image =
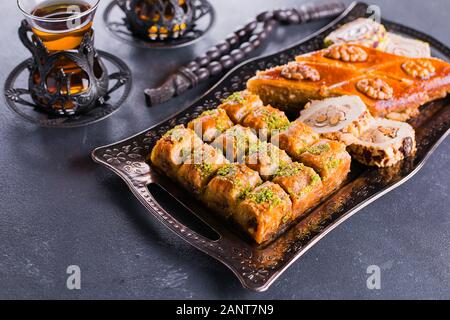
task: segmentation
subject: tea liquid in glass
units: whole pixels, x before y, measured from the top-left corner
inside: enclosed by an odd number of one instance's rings
[[[32,27],[33,33],[40,38],[46,48],[51,52],[77,49],[80,45],[86,33],[91,31],[93,15],[88,14],[80,17],[80,14],[90,9],[92,6],[84,1],[76,0],[48,0],[41,3],[32,10],[31,14],[38,18]],[[62,94],[76,94],[81,93],[87,90],[89,86],[89,82],[88,75],[71,60],[63,55],[56,63],[46,80],[47,88],[50,93],[54,93],[58,90],[56,78],[58,72],[62,71],[66,75],[70,76],[70,88],[63,86],[60,90]]]

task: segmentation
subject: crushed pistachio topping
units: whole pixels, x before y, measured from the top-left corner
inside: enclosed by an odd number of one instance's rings
[[[191,153],[191,149],[189,148],[182,148],[184,149],[180,150],[180,157],[183,158],[183,159],[188,157]]]
[[[310,184],[309,185],[302,189],[298,194],[299,197],[304,196],[306,194],[310,193],[312,190],[314,185]]]
[[[320,180],[321,180],[319,175],[315,173],[313,173],[311,177],[311,181],[310,184],[313,185],[317,184]]]
[[[199,117],[200,118],[205,116],[209,116],[211,115],[216,116],[218,113],[218,109],[210,109],[212,110],[207,110],[203,112],[202,113]]]
[[[330,151],[331,149],[330,145],[327,143],[323,144],[322,144],[304,148],[300,148],[299,151],[300,154],[303,153],[307,152],[312,154],[315,155],[319,155],[326,152]]]
[[[343,161],[340,159],[338,159],[331,157],[327,160],[326,167],[328,170],[337,168],[341,163]]]
[[[281,131],[285,130],[289,127],[290,123],[287,119],[277,112],[271,111],[267,109],[261,109],[261,115],[263,116],[264,120],[267,124],[268,129],[273,130],[277,129]]]
[[[231,164],[228,164],[222,167],[217,171],[217,175],[220,176],[226,176],[235,172],[236,168]]]
[[[241,92],[234,92],[234,93],[230,95],[230,96],[223,100],[222,99],[222,103],[230,103],[241,104],[245,103],[245,98],[243,97]]]
[[[290,177],[297,174],[303,170],[304,169],[304,165],[302,164],[300,164],[297,166],[290,164],[286,164],[288,165],[280,166],[275,174],[276,177]]]
[[[273,206],[278,205],[281,201],[281,199],[269,188],[262,188],[262,189],[254,193],[250,193],[247,198],[257,203],[258,204],[266,203],[270,203],[272,207]]]
[[[242,200],[246,199],[249,196],[250,192],[254,189],[250,186],[247,187],[239,194],[238,199],[242,201]]]
[[[259,153],[268,153],[269,151],[269,145],[268,143],[264,141],[265,142],[259,142],[254,144],[250,146],[249,151],[250,154]]]
[[[315,172],[311,172],[311,176],[310,177],[311,179],[308,185],[300,191],[297,195],[299,197],[301,197],[311,192],[316,184],[321,180],[320,176],[316,173]],[[292,192],[291,193],[292,195]]]
[[[180,125],[179,125],[166,132],[163,136],[163,138],[171,137],[169,138],[172,139],[170,140],[179,142],[183,140],[186,133],[183,129],[184,129],[184,127]]]
[[[202,113],[198,118],[193,121],[197,123],[202,122],[202,118],[204,117],[211,116],[215,121],[215,127],[218,131],[223,132],[229,128],[229,124],[228,119],[225,112],[221,109],[213,109],[211,110],[207,110]]]
[[[232,141],[236,144],[236,148],[240,150],[244,150],[247,146],[248,145],[250,140],[249,133],[247,130],[239,127],[233,127],[226,132],[226,141],[230,141],[230,139],[234,139]]]
[[[271,162],[275,162],[282,163],[283,153],[283,151],[275,146],[269,143],[265,142],[259,142],[255,144],[252,144],[249,148],[249,155],[251,156],[257,154],[258,160],[264,159],[265,156],[269,157],[269,158]]]
[[[195,163],[195,168],[201,172],[201,176],[204,177],[206,177],[210,175],[213,171],[213,167],[211,163],[208,163],[204,162],[206,163],[196,164]]]

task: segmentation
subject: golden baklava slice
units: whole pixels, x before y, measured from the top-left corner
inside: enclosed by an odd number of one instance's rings
[[[335,190],[346,178],[350,170],[351,158],[349,154],[346,150],[345,144],[337,141],[322,139],[311,146],[305,149],[299,159],[300,162],[314,169],[320,176],[322,180],[324,189],[328,191]]]
[[[179,169],[177,175],[178,181],[189,191],[196,195],[200,195],[207,184],[220,168],[227,164],[228,162],[221,152],[215,148],[207,144],[204,144],[200,147],[195,149],[184,162]]]
[[[199,137],[195,134],[193,130],[187,129],[183,125],[179,125],[170,130],[166,133],[163,136],[155,145],[152,150],[150,157],[151,164],[164,173],[173,178],[177,178],[177,173],[181,165],[193,151],[202,147],[203,143]]]
[[[230,119],[235,123],[240,123],[244,118],[253,108],[258,107],[264,105],[258,95],[253,94],[246,90],[238,92],[232,94],[227,98],[223,100],[219,108],[225,110]]]
[[[326,194],[326,190],[324,190],[320,176],[312,168],[308,167],[301,163],[293,162],[280,167],[274,176],[272,182],[281,186],[289,195],[292,202],[292,220],[293,220],[305,214],[310,209],[318,205],[320,201]]]
[[[271,239],[279,230],[283,223],[291,220],[292,212],[292,204],[288,194],[277,184],[270,182],[266,182],[252,191],[248,193],[243,201],[239,203],[236,211],[233,215],[233,220],[239,224],[245,232],[246,232],[258,243],[262,243]]]
[[[402,60],[395,63],[386,65],[378,69],[376,73],[385,74],[387,77],[395,79],[415,88],[425,91],[429,101],[445,97],[450,91],[450,64],[439,59],[433,58],[403,58]]]
[[[226,131],[214,140],[213,144],[211,145],[220,150],[221,150],[228,160],[232,162],[243,162],[244,157],[248,154],[248,151],[251,146],[257,144],[259,140],[254,133],[252,129],[236,125]]]
[[[248,154],[245,158],[245,164],[252,169],[259,172],[260,176],[265,180],[269,180],[277,171],[279,167],[292,162],[291,158],[287,154],[285,151],[268,142],[259,141],[259,142],[251,146],[250,146]]]
[[[266,104],[270,104],[290,113],[296,113],[303,109],[304,105],[311,100],[320,100],[327,97],[340,95],[332,92],[333,88],[347,82],[351,79],[361,77],[363,74],[351,68],[344,68],[331,64],[307,61],[296,62],[294,61],[282,66],[275,67],[267,70],[258,72],[255,77],[251,78],[247,83],[247,89],[253,93],[259,95],[262,101]]]
[[[417,116],[418,112],[418,108],[429,100],[428,92],[422,88],[416,86],[412,86],[406,82],[382,75],[374,73],[370,73],[359,79],[354,79],[334,89],[342,95],[358,95],[362,100],[369,110],[372,116],[377,117],[389,118],[395,120],[400,120],[404,121],[412,117]]]
[[[212,109],[204,112],[197,118],[192,121],[188,124],[188,128],[192,130],[206,142],[212,142],[215,138],[234,125],[227,115],[225,111],[221,109]]]
[[[248,115],[242,120],[241,125],[254,129],[259,137],[263,140],[271,137],[271,135],[283,130],[288,127],[290,123],[287,117],[284,112],[271,106],[261,106],[252,109]]]
[[[249,192],[262,183],[262,181],[258,173],[243,164],[232,163],[224,166],[219,169],[216,174],[208,184],[203,195],[203,201],[211,208],[225,217],[229,217],[234,212],[237,205],[245,196]]]
[[[319,140],[319,136],[311,127],[300,121],[297,120],[292,122],[288,128],[278,134],[274,135],[271,139],[272,143],[279,146],[279,148],[285,151],[290,156],[294,159],[298,159],[301,154],[303,153],[304,149],[313,144]]]

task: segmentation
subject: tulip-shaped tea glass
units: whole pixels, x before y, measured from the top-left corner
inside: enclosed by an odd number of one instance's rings
[[[94,33],[92,27],[94,16],[100,0],[18,0],[18,5],[26,18],[19,30],[20,37],[25,46],[30,50],[33,56],[33,63],[30,67],[29,87],[32,98],[40,109],[48,113],[59,115],[72,115],[89,111],[101,102],[108,91],[108,76],[104,65],[100,59],[94,47]]]

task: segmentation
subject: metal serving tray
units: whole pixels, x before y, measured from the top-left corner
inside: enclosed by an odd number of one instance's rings
[[[205,110],[216,108],[220,100],[235,91],[244,89],[246,82],[256,71],[287,63],[297,55],[316,50],[321,49],[324,37],[341,25],[367,14],[367,5],[362,3],[354,3],[340,16],[328,25],[300,43],[290,48],[269,56],[254,59],[239,66],[229,73],[196,103],[164,122],[123,141],[94,150],[92,154],[93,159],[119,175],[127,184],[132,192],[147,209],[149,213],[173,232],[195,247],[218,260],[230,268],[239,279],[244,287],[256,291],[264,291],[296,260],[338,225],[369,204],[408,180],[422,167],[430,155],[450,132],[450,97],[427,104],[421,108],[421,115],[410,123],[415,127],[418,150],[414,158],[405,160],[393,167],[380,169],[366,167],[353,163],[352,173],[347,183],[304,218],[293,225],[272,242],[264,246],[254,244],[233,231],[233,228],[207,209],[199,202],[186,195],[181,188],[155,172],[147,163],[146,159],[156,141],[167,131],[175,125],[186,124]],[[158,202],[148,186],[156,184],[173,196],[196,216],[217,232],[219,240],[212,240],[194,231],[179,221]],[[423,33],[390,21],[382,21],[389,31],[402,34],[428,42],[432,48],[433,55],[446,60],[450,60],[450,49],[435,39]]]

